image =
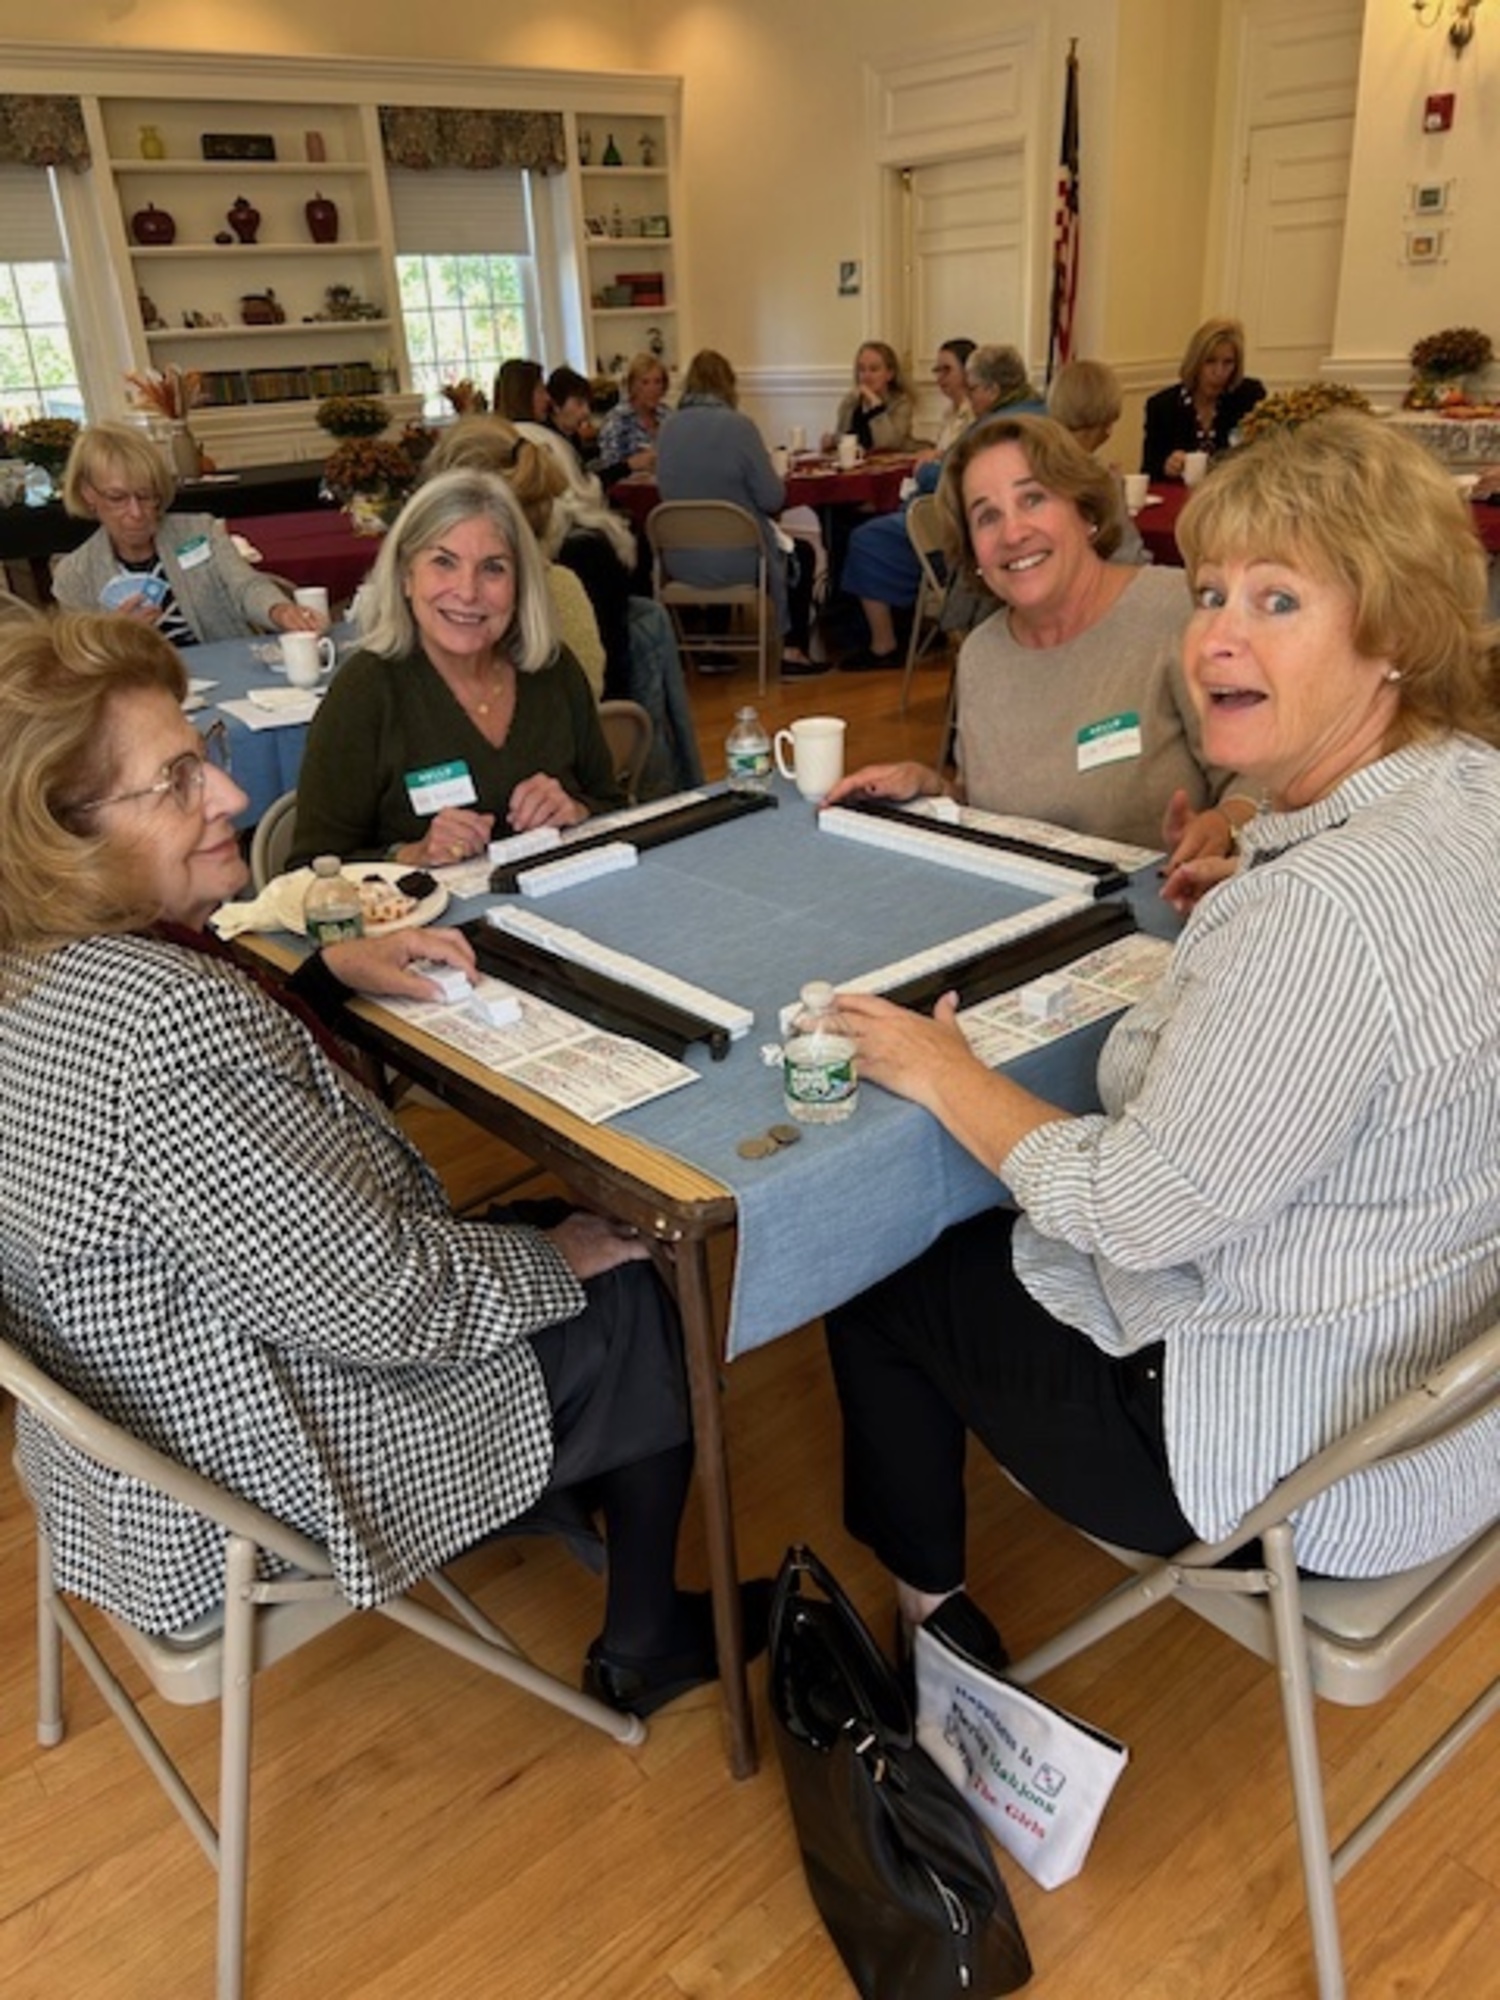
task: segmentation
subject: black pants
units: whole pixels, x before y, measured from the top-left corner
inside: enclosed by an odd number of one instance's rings
[[[1162,1424],[1162,1351],[1158,1346],[1124,1359],[1108,1356],[1083,1335],[1051,1319],[1016,1280],[1010,1255],[1014,1214],[996,1209],[950,1229],[919,1259],[827,1317],[828,1343],[844,1419],[845,1524],[898,1579],[923,1592],[944,1593],[964,1582],[966,1525],[964,1458],[969,1430],[1035,1498],[1078,1527],[1117,1544],[1169,1555],[1195,1538],[1170,1486]]]

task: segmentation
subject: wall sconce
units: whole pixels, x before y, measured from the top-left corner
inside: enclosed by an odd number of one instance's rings
[[[1427,28],[1435,27],[1451,5],[1452,15],[1447,32],[1447,38],[1456,56],[1460,56],[1473,38],[1475,27],[1474,17],[1482,0],[1411,0],[1412,11],[1420,26]]]

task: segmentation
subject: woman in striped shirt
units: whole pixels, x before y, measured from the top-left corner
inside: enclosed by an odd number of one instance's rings
[[[1155,1553],[1225,1536],[1283,1475],[1465,1343],[1494,1316],[1500,1278],[1500,715],[1481,549],[1450,480],[1421,448],[1369,418],[1341,412],[1259,443],[1214,470],[1178,526],[1196,606],[1183,646],[1208,758],[1239,773],[1262,803],[1241,837],[1241,867],[1195,908],[1161,984],[1115,1026],[1100,1063],[1101,1113],[1074,1118],[980,1066],[943,1001],[927,1021],[865,995],[843,996],[865,1077],[925,1105],[1010,1188],[1020,1216],[997,1209],[945,1233],[919,1260],[828,1318],[844,1419],[847,1522],[893,1572],[905,1630],[930,1618],[982,1655],[1004,1657],[996,1630],[964,1594],[963,1448],[971,1429],[1031,1492],[1089,1533]],[[1480,1419],[1438,1458],[1424,1451],[1335,1487],[1298,1516],[1298,1560],[1311,1571],[1347,1576],[1386,1574],[1436,1557],[1492,1519],[1500,1502],[1500,1420]]]

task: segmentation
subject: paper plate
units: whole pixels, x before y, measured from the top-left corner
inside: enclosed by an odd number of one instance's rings
[[[303,904],[307,889],[314,878],[311,868],[303,867],[279,878],[275,886],[286,928],[302,935],[306,934]],[[446,910],[449,900],[449,890],[439,882],[409,913],[393,922],[367,926],[365,935],[380,936],[431,923]],[[394,883],[413,870],[410,864],[372,861],[352,861],[344,864],[344,872],[356,881],[372,876]]]

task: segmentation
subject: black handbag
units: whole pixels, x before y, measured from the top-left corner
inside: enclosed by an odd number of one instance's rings
[[[771,1609],[769,1689],[780,1757],[811,1894],[862,2000],[983,2000],[1017,1991],[1032,1974],[1029,1954],[985,1835],[960,1796],[915,1741],[911,1707],[893,1670],[835,1579],[810,1549],[793,1546],[782,1563]],[[804,1594],[809,1581],[821,1596]]]

